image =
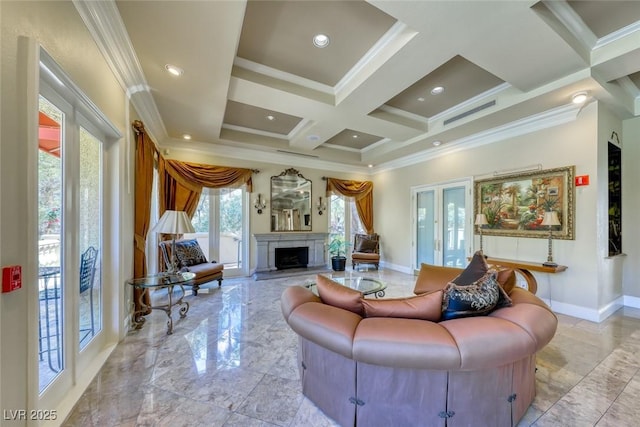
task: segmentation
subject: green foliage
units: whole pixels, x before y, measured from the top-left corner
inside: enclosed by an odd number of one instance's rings
[[[240,237],[242,230],[242,191],[238,189],[231,189],[229,190],[221,190],[219,201],[219,207],[220,233],[231,234]],[[192,219],[192,223],[196,232],[205,233],[209,232],[211,197],[205,189],[202,194],[198,205]]]
[[[333,238],[328,247],[329,252],[332,257],[336,257],[345,256],[348,243],[345,240],[343,236],[338,236]]]

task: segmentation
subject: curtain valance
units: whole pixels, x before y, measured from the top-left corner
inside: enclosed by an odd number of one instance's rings
[[[166,210],[184,210],[191,219],[194,214],[198,204],[203,187],[211,188],[236,187],[246,184],[249,192],[252,191],[252,169],[224,167],[185,162],[174,160],[167,160],[160,156],[158,162],[160,205],[160,215]]]
[[[373,182],[369,181],[364,181],[342,180],[334,178],[326,178],[327,183],[326,188],[326,193],[328,197],[333,191],[344,196],[354,198],[358,214],[363,225],[368,234],[374,234],[373,221]]]

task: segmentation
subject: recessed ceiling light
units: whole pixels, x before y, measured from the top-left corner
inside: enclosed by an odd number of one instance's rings
[[[171,74],[175,76],[180,76],[183,74],[183,70],[180,68],[176,66],[170,64],[166,64],[165,67],[166,70]]]
[[[425,100],[425,98],[423,97],[419,97],[416,99],[420,102],[424,102]]]
[[[435,141],[434,142],[433,140],[432,145],[436,146],[440,146],[442,143],[441,141],[437,140]]]
[[[581,92],[579,92],[573,95],[572,98],[572,102],[575,104],[582,104],[586,101],[588,97],[588,93],[585,91]]]
[[[266,118],[270,121],[276,120],[274,119],[276,118],[272,115],[267,115]]]
[[[191,138],[192,138],[190,134],[183,134],[183,139],[187,140],[191,140]]]
[[[440,86],[436,86],[431,90],[431,94],[433,95],[437,95],[443,93],[444,91],[444,87]]]
[[[353,133],[352,138],[355,139],[359,138],[359,135],[358,134],[354,134]]]
[[[318,34],[313,37],[313,45],[319,48],[324,48],[328,46],[330,42],[330,40],[328,36],[324,34]]]
[[[369,164],[368,167],[371,168],[374,166],[371,164]]]

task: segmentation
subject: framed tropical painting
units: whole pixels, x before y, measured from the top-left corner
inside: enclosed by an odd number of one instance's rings
[[[557,168],[507,175],[474,181],[475,214],[484,214],[488,223],[481,228],[484,235],[493,235],[519,237],[547,238],[551,229],[554,239],[574,239],[575,188],[574,184],[575,166]],[[557,211],[560,225],[552,226],[542,225],[544,212]]]

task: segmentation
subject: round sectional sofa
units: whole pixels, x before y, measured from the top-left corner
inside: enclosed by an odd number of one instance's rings
[[[299,336],[298,358],[303,393],[326,414],[342,426],[444,426],[515,426],[523,416],[535,396],[535,354],[555,336],[557,318],[545,303],[525,289],[514,287],[508,291],[511,305],[493,311],[486,315],[439,321],[440,317],[432,313],[442,305],[442,290],[447,284],[446,275],[459,274],[460,270],[443,271],[441,267],[428,280],[421,270],[415,292],[422,295],[388,301],[365,299],[319,274],[317,281],[319,297],[307,288],[296,286],[286,288],[281,298],[282,312],[289,325]]]

